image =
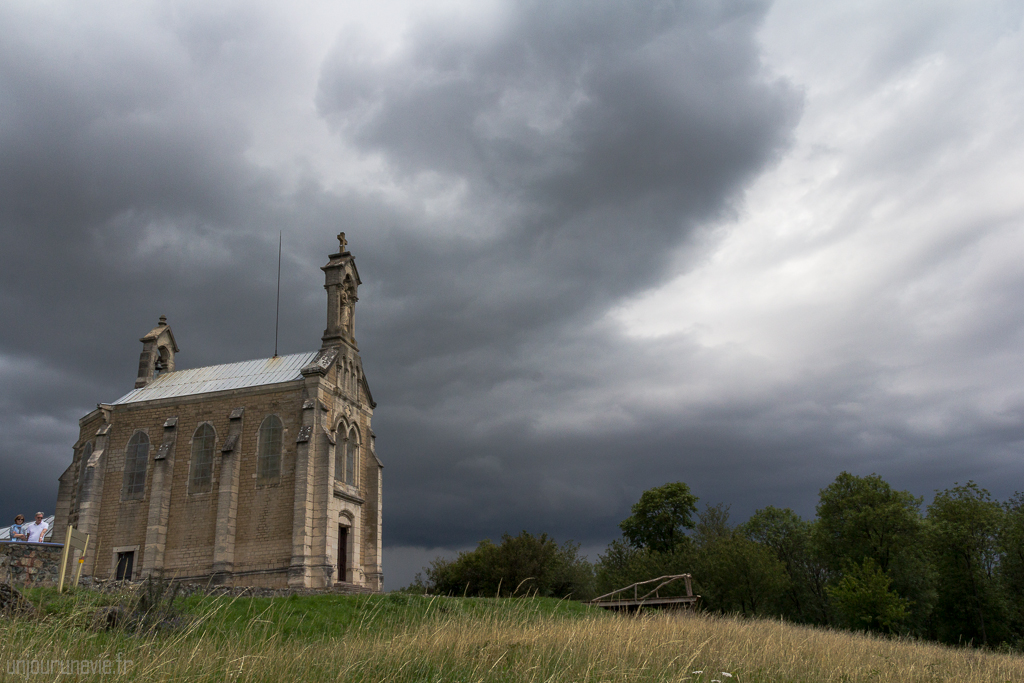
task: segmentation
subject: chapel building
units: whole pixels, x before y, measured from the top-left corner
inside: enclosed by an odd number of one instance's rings
[[[91,536],[82,574],[102,579],[169,578],[232,586],[293,587],[346,587],[382,590],[381,527],[382,465],[376,455],[371,420],[374,404],[363,370],[353,328],[359,274],[342,232],[339,249],[324,267],[328,304],[327,326],[318,351],[176,371],[177,343],[165,317],[144,337],[135,388],[112,403],[104,403],[82,418],[72,463],[60,477],[54,536],[70,525]]]

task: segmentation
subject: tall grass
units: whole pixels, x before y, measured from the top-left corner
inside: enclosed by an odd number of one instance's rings
[[[967,683],[1024,681],[1024,657],[793,626],[784,623],[689,614],[612,615],[550,600],[528,599],[485,600],[391,596],[363,596],[358,598],[246,599],[194,599],[186,605],[194,617],[190,625],[177,631],[136,635],[119,631],[97,632],[87,627],[92,598],[62,599],[43,620],[14,619],[0,622],[0,667],[18,658],[57,661],[103,659],[131,664],[107,667],[111,672],[64,677],[59,680],[227,681],[564,681],[769,681],[773,682],[954,681]],[[0,668],[3,680],[26,680],[20,676]],[[56,680],[56,675],[38,675],[27,680]]]

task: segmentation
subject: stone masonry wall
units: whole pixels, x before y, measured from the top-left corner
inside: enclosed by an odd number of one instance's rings
[[[205,396],[114,407],[106,465],[106,479],[96,544],[95,576],[104,580],[112,577],[116,548],[136,550],[133,578],[140,578],[145,556],[146,533],[155,464],[151,454],[146,476],[146,488],[143,500],[123,501],[119,495],[123,477],[125,445],[137,429],[148,433],[152,455],[164,440],[164,422],[170,417],[178,417],[173,452],[168,455],[168,470],[171,477],[169,509],[163,572],[165,577],[196,577],[208,574],[212,568],[222,445],[230,429],[229,414],[236,408],[244,408],[238,451],[241,461],[237,515],[234,571],[246,577],[242,582],[253,585],[285,586],[291,557],[292,509],[294,486],[295,440],[301,420],[301,387],[273,387],[235,391],[212,399]],[[281,482],[259,487],[255,479],[258,430],[265,416],[276,414],[284,424]],[[188,490],[193,432],[203,423],[211,424],[216,433],[212,487],[208,493],[193,493]]]
[[[8,583],[18,586],[54,586],[58,584],[63,544],[49,544],[0,542],[0,583]]]

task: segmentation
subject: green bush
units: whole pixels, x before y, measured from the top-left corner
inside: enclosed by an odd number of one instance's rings
[[[588,599],[594,595],[594,575],[592,566],[578,555],[579,545],[570,541],[560,545],[545,534],[535,536],[524,531],[516,537],[504,533],[501,544],[495,544],[489,540],[481,541],[475,550],[462,553],[453,562],[438,557],[425,569],[426,579],[419,577],[412,588],[435,594],[476,596],[485,597],[523,595],[580,599]]]
[[[846,626],[853,629],[889,633],[896,633],[902,630],[909,616],[909,601],[901,597],[890,587],[891,579],[872,558],[867,558],[861,564],[850,566],[841,579],[827,590],[838,614]]]

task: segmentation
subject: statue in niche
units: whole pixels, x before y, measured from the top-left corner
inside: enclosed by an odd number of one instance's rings
[[[357,300],[353,283],[348,277],[345,281],[340,293],[340,297],[341,327],[349,338],[353,338],[354,328],[354,306]]]

